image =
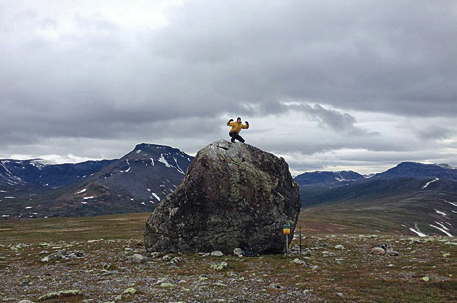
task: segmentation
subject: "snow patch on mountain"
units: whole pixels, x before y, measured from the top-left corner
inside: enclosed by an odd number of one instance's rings
[[[54,165],[57,163],[48,160],[40,159],[35,159],[30,161],[30,165],[34,166],[40,170],[46,166],[50,165]]]
[[[428,224],[432,227],[437,229],[443,233],[450,237],[453,237],[453,235],[444,229],[439,227],[432,224]]]
[[[443,223],[437,222],[435,220],[435,224],[439,225],[440,227],[447,231],[449,231],[449,227],[448,229]]]
[[[76,193],[79,194],[86,192],[88,190],[85,188]]]
[[[435,179],[430,181],[425,184],[422,188],[423,189],[427,188],[430,184],[439,180],[439,178],[435,178]]]
[[[159,159],[157,160],[162,163],[167,167],[170,168],[174,166],[170,165],[164,157],[163,154],[161,154]]]
[[[415,233],[420,237],[426,237],[427,235],[421,232],[420,231],[418,227],[417,223],[414,223],[415,227],[415,229],[414,229],[410,227],[409,230]]]
[[[443,201],[456,207],[457,207],[457,203],[456,202],[446,201],[448,200],[443,200]]]
[[[427,235],[419,231],[412,229],[414,228],[409,228],[409,230],[415,233],[420,237],[426,237]]]
[[[174,157],[173,158],[175,161],[177,170],[179,171],[177,172],[181,172],[180,173],[185,175],[185,173],[179,166],[177,159]]]
[[[447,214],[441,211],[435,209],[435,212],[440,215],[445,216],[447,216]]]

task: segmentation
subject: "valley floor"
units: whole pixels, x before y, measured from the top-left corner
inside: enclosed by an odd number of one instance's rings
[[[93,218],[60,218],[44,220],[12,220],[0,222],[0,302],[18,302],[25,299],[35,302],[448,302],[457,301],[457,239],[445,237],[428,237],[422,238],[391,234],[368,235],[315,232],[311,233],[304,226],[302,237],[302,255],[267,255],[251,258],[243,258],[232,256],[215,257],[202,254],[147,254],[140,239],[148,214],[131,214]],[[379,256],[369,254],[371,248],[384,243],[390,245],[399,255]],[[291,246],[299,244],[297,236]]]

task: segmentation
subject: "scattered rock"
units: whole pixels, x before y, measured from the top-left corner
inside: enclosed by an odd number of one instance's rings
[[[169,254],[168,254],[164,256],[163,255],[162,260],[167,261],[169,261],[174,257]]]
[[[64,297],[81,296],[83,295],[81,291],[77,290],[66,290],[62,291],[52,292],[44,295],[38,298],[38,301],[43,301],[51,299],[61,298]]]
[[[217,257],[221,257],[225,255],[220,251],[213,251],[212,253],[211,251],[211,256]]]
[[[450,257],[452,255],[449,253],[444,253],[442,256],[446,258],[446,257]]]
[[[160,286],[162,288],[171,288],[175,287],[175,285],[171,283],[165,282],[163,283],[161,283]]]
[[[214,286],[223,287],[227,287],[227,285],[219,282],[213,284]]]
[[[33,301],[27,300],[22,300],[17,303],[35,303]]]
[[[292,259],[291,263],[301,265],[306,265],[306,262],[303,260],[301,260],[297,258],[293,260]]]
[[[147,262],[146,261],[146,257],[140,254],[135,254],[133,255],[128,258],[128,262],[131,263],[136,263],[138,264]]]
[[[311,249],[307,248],[302,254],[305,256],[312,256],[314,253]]]
[[[41,259],[41,262],[48,262],[54,260],[62,260],[67,261],[75,259],[79,259],[84,258],[84,252],[82,251],[72,251],[60,250],[60,251],[45,257]]]
[[[228,266],[228,263],[227,262],[223,262],[219,264],[213,264],[209,267],[212,269],[216,271],[221,271],[225,270]]]
[[[426,282],[428,282],[430,279],[430,277],[426,276],[425,276],[420,279]]]
[[[279,284],[275,283],[271,283],[268,288],[271,289],[280,289],[282,288]]]
[[[372,249],[370,253],[372,254],[379,255],[399,256],[399,253],[393,250],[393,248],[389,245],[385,243],[382,244],[377,246],[373,248]]]
[[[335,246],[335,249],[344,250],[345,248],[343,245],[339,244]]]
[[[179,265],[182,261],[183,260],[179,257],[175,257],[169,261],[169,264],[173,266],[175,266]]]
[[[383,248],[379,247],[375,247],[371,249],[370,254],[379,255],[385,255],[386,253],[386,252]]]
[[[335,253],[327,251],[322,251],[323,258],[324,257],[330,257],[335,256]]]
[[[123,293],[124,294],[128,294],[132,295],[136,294],[137,290],[134,288],[128,288],[124,290]]]
[[[151,252],[150,255],[152,258],[158,258],[162,256],[164,254],[161,252]]]

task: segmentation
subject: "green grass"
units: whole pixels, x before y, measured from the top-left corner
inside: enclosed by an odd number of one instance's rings
[[[64,241],[83,241],[95,239],[125,239],[136,238],[141,239],[143,234],[146,221],[151,213],[136,213],[132,214],[113,215],[94,217],[62,217],[43,219],[34,219],[6,220],[0,221],[0,243],[4,243],[23,242],[28,243],[52,241],[50,242]]]

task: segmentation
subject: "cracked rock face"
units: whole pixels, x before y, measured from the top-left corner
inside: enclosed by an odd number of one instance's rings
[[[163,199],[147,221],[144,239],[146,249],[150,251],[172,251],[209,252],[218,250],[226,254],[232,253],[234,249],[246,244],[258,253],[280,253],[284,251],[285,239],[281,229],[285,223],[292,226],[289,238],[291,242],[300,210],[299,187],[293,180],[285,160],[247,144],[219,140],[200,150],[190,166],[184,179],[174,192]]]

